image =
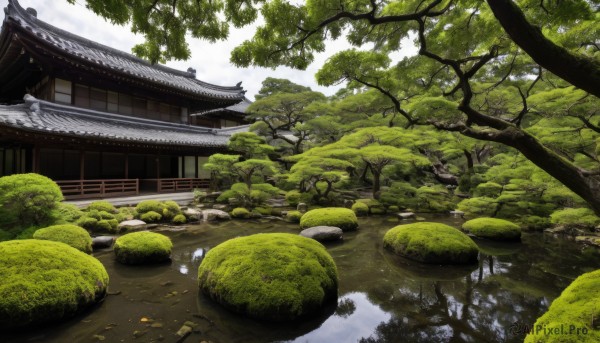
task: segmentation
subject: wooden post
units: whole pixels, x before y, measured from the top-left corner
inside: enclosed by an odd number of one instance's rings
[[[32,168],[34,173],[40,173],[40,149],[38,145],[35,145],[33,151],[33,168]]]
[[[162,190],[160,178],[160,151],[157,151],[156,160],[156,170],[157,188],[157,192],[161,192]]]
[[[195,160],[195,178],[199,178],[198,171],[199,173],[198,166],[198,157],[197,155],[193,156],[195,157],[194,162]]]
[[[79,158],[80,162],[80,180],[83,181],[85,177],[85,152],[84,150],[80,150]]]
[[[129,155],[128,153],[125,153],[125,161],[124,174],[124,178],[127,179],[128,179],[129,165],[128,161]]]

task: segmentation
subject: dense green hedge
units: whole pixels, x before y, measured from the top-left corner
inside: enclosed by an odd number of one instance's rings
[[[334,261],[323,246],[314,240],[290,234],[275,233],[271,234],[260,234],[228,240],[212,249],[207,253],[198,270],[199,287],[202,292],[231,310],[253,318],[277,321],[292,320],[318,311],[324,304],[337,298],[338,275]]]
[[[464,264],[476,262],[478,255],[478,249],[476,244],[465,234],[459,230],[444,224],[428,222],[416,223],[396,226],[388,231],[384,237],[384,247],[399,255],[421,262],[435,264]]]
[[[64,224],[62,225],[55,225],[37,230],[33,235],[33,239],[47,240],[61,242],[69,245],[83,252],[88,254],[92,252],[92,238],[86,230],[78,226],[70,224]]]
[[[71,316],[83,308],[94,304],[105,296],[109,278],[104,266],[96,259],[63,243],[41,240],[18,240],[0,243],[0,330],[20,328],[50,322],[58,321]]]
[[[169,261],[171,252],[173,245],[170,239],[166,236],[157,233],[145,231],[140,231],[123,235],[116,240],[114,246],[114,251],[119,262],[126,264],[142,264],[159,263]]]
[[[304,229],[316,226],[332,226],[341,228],[344,232],[358,229],[358,223],[356,215],[351,209],[335,207],[330,208],[324,208],[311,210],[305,213],[300,220],[300,227]]]

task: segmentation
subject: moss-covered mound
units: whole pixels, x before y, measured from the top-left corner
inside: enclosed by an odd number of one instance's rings
[[[527,335],[525,339],[524,343],[553,342],[569,343],[572,342],[600,342],[600,330],[598,330],[598,318],[600,318],[600,270],[581,275],[566,288],[559,297],[554,300],[547,312],[538,319],[533,326],[533,332]],[[558,330],[559,334],[555,334],[554,330]],[[552,329],[552,334],[547,333]],[[536,328],[540,328],[539,332]]]
[[[171,252],[173,245],[171,241],[168,237],[161,234],[145,231],[141,231],[124,235],[120,237],[115,241],[114,250],[118,261],[125,264],[144,264],[159,263],[169,261]]]
[[[58,321],[73,315],[80,310],[97,302],[105,296],[109,278],[104,266],[96,259],[63,243],[41,240],[17,240],[0,243],[0,330],[11,329],[16,329],[39,324]]]
[[[462,228],[467,231],[478,237],[494,240],[511,241],[515,241],[520,240],[521,234],[521,230],[519,226],[509,221],[495,218],[478,218],[467,221],[463,224]]]
[[[92,239],[88,232],[84,229],[78,226],[69,224],[63,225],[56,225],[37,230],[33,235],[34,239],[55,241],[67,244],[83,252],[88,253],[92,253]]]
[[[274,233],[270,234],[258,234],[229,240],[208,251],[200,266],[198,279],[200,290],[215,301],[236,312],[258,319],[277,321],[292,320],[316,312],[327,302],[337,299],[338,276],[334,261],[322,245],[314,240],[290,234]]]
[[[445,224],[428,222],[415,223],[397,226],[389,230],[384,237],[384,247],[402,256],[421,262],[435,264],[463,264],[472,263],[477,261],[478,251],[477,245],[465,234],[458,230]]]
[[[316,226],[332,226],[341,228],[344,232],[358,229],[358,222],[355,213],[351,209],[331,207],[333,208],[324,208],[311,210],[303,215],[300,221],[300,227],[304,229]]]

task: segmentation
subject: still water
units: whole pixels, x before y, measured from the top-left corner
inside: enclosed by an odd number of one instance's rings
[[[523,342],[522,328],[532,325],[567,285],[580,274],[600,268],[600,254],[597,249],[584,247],[565,239],[539,233],[524,234],[522,243],[495,243],[477,240],[481,252],[478,265],[469,266],[436,266],[424,265],[391,255],[382,247],[382,237],[387,230],[399,223],[394,217],[360,218],[360,231],[345,234],[343,243],[328,244],[327,248],[337,264],[340,280],[338,306],[331,306],[310,320],[288,324],[257,322],[227,311],[198,294],[196,282],[198,266],[209,249],[230,238],[264,232],[298,232],[298,226],[280,221],[232,221],[223,223],[191,225],[161,232],[171,237],[174,244],[172,263],[158,266],[133,267],[117,264],[111,251],[99,252],[94,254],[106,267],[110,276],[110,294],[103,303],[67,322],[17,335],[0,335],[0,342],[178,342],[175,332],[187,321],[195,323],[195,330],[184,342],[211,341],[215,343],[242,342],[469,342]],[[427,220],[440,222],[459,227],[463,219],[444,216],[428,216]]]

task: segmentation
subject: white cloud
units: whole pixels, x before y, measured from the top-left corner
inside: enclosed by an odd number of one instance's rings
[[[251,100],[261,87],[261,82],[267,77],[285,78],[299,84],[305,85],[329,95],[333,94],[342,86],[332,87],[317,86],[314,75],[327,58],[336,52],[351,47],[347,42],[340,40],[328,43],[325,52],[316,55],[315,61],[304,71],[283,67],[272,69],[252,67],[248,68],[238,68],[232,65],[229,61],[231,50],[245,40],[252,37],[254,30],[247,28],[241,29],[233,29],[228,40],[214,43],[192,38],[188,40],[192,53],[191,59],[187,61],[170,61],[167,65],[177,69],[186,70],[189,66],[197,69],[197,78],[207,82],[219,85],[230,86],[242,81],[248,96]],[[68,4],[66,0],[39,1],[31,0],[21,0],[20,3],[23,8],[32,7],[37,10],[39,19],[57,27],[119,50],[130,52],[133,46],[143,41],[143,36],[132,34],[128,27],[114,26],[85,8],[83,0],[79,0],[75,5]],[[9,0],[0,0],[0,7],[5,8]]]

